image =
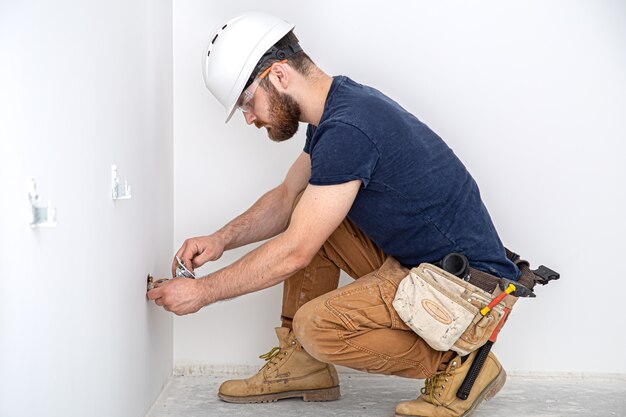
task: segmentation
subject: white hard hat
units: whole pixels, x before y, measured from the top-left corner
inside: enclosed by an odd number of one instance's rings
[[[216,30],[205,52],[203,59],[203,75],[206,86],[217,99],[226,109],[226,123],[230,120],[236,109],[236,103],[258,62],[273,45],[293,29],[294,25],[274,16],[258,12],[249,12],[233,18]]]

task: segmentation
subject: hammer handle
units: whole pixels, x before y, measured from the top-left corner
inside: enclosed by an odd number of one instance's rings
[[[472,388],[490,352],[493,342],[490,340],[480,347],[473,362],[470,367],[469,371],[457,392],[456,395],[459,399],[464,400],[468,398]]]
[[[505,307],[504,313],[498,324],[485,344],[479,348],[475,358],[468,372],[456,394],[457,398],[464,400],[468,398],[475,381],[487,358],[493,344],[496,340],[499,333],[508,316],[510,309]]]
[[[500,294],[491,301],[487,306],[482,309],[481,309],[480,313],[484,316],[496,305],[500,303],[504,298],[505,297],[516,290],[516,288],[514,284],[509,284],[505,291]]]

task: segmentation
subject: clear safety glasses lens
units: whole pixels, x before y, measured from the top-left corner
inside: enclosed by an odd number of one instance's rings
[[[253,100],[254,94],[260,83],[269,73],[271,69],[275,63],[273,63],[260,74],[253,82],[248,88],[243,91],[238,100],[236,106],[243,112],[251,112],[254,105]],[[289,61],[285,59],[276,63],[283,64]]]
[[[260,83],[260,79],[257,78],[247,89],[243,91],[239,98],[237,102],[237,107],[243,112],[251,112],[253,107],[253,100],[255,92],[258,87]]]

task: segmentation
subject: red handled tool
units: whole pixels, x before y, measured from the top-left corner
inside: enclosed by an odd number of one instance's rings
[[[479,348],[475,358],[463,382],[455,395],[460,399],[465,400],[468,398],[472,388],[488,356],[492,346],[496,340],[498,335],[508,316],[511,308],[505,307],[502,317],[486,343]],[[491,309],[502,301],[507,295],[512,294],[518,297],[535,297],[534,293],[522,285],[518,283],[513,284],[510,280],[505,279],[501,279],[500,286],[504,291],[497,296],[486,306],[480,311],[483,316],[487,315]]]

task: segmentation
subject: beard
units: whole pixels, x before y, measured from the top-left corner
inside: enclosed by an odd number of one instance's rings
[[[257,128],[266,127],[269,138],[276,142],[281,142],[289,139],[295,135],[299,127],[299,121],[301,114],[301,109],[297,101],[292,97],[284,93],[280,93],[272,83],[268,81],[266,89],[268,96],[270,118],[269,123],[256,119],[254,123]],[[272,127],[267,127],[268,123]]]

